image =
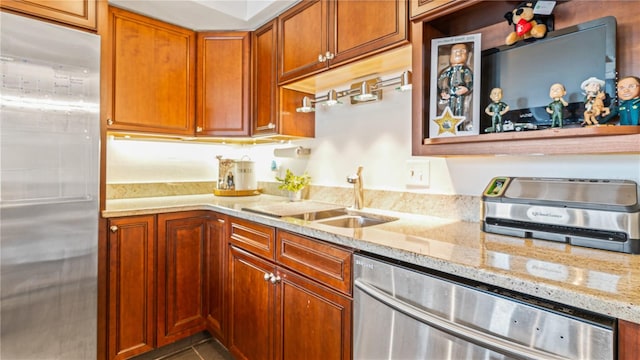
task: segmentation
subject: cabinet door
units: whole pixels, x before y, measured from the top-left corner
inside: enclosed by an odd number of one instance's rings
[[[228,302],[229,324],[228,349],[236,359],[249,359],[253,360],[274,359],[274,333],[279,326],[279,322],[275,316],[275,292],[276,286],[270,282],[270,275],[275,273],[275,267],[272,263],[259,258],[231,245],[229,256],[229,269]]]
[[[333,1],[330,16],[329,50],[332,55],[329,66],[335,66],[371,55],[398,46],[409,43],[408,16],[407,4],[406,0],[351,0],[349,1]]]
[[[250,136],[249,118],[250,100],[250,32],[207,32],[197,34],[199,52],[198,61],[198,67],[197,116],[196,135],[223,136]]]
[[[111,7],[109,19],[109,33],[105,41],[110,41],[111,47],[105,63],[112,63],[110,79],[112,83],[111,89],[112,107],[107,130],[134,131],[193,136],[194,130],[195,88],[195,61],[196,39],[193,31]]]
[[[252,49],[251,53],[253,61],[253,79],[252,83],[253,93],[251,97],[253,102],[252,109],[252,135],[261,135],[277,133],[279,131],[277,121],[277,106],[278,102],[277,93],[277,78],[276,74],[277,46],[277,21],[273,20],[255,31],[252,36]]]
[[[351,334],[352,302],[350,298],[330,290],[314,282],[288,271],[279,269],[277,274],[281,279],[279,284],[280,302],[278,318],[282,326],[281,333],[282,339],[276,342],[278,346],[278,354],[275,358],[288,360],[307,359],[311,360],[338,359],[351,359]]]
[[[123,359],[152,350],[155,342],[155,321],[154,314],[155,292],[155,271],[154,266],[155,220],[154,216],[140,216],[136,217],[115,218],[109,220],[108,251],[108,315],[107,319],[108,327],[108,359]]]
[[[226,343],[226,313],[225,293],[228,245],[226,228],[227,222],[226,216],[218,214],[212,213],[211,218],[207,223],[208,233],[206,238],[205,261],[205,281],[204,285],[205,297],[205,319],[207,330],[225,345]]]
[[[205,246],[207,241],[209,212],[205,211],[198,212],[158,214],[157,273],[157,343],[159,347],[204,330],[204,291],[203,293]]]
[[[25,13],[79,27],[96,30],[96,4],[97,0],[68,0],[64,1],[40,0],[3,0],[0,4],[1,7]]]
[[[328,64],[326,60],[320,61],[319,56],[324,56],[328,51],[328,0],[304,1],[288,10],[278,17],[278,38],[279,60],[278,82],[281,83],[326,69]]]

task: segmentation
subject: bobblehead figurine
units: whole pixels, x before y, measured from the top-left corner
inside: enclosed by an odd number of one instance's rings
[[[493,132],[503,132],[503,128],[504,122],[502,116],[509,111],[509,106],[505,103],[501,101],[503,93],[501,88],[493,88],[490,93],[490,98],[492,101],[485,109],[485,113],[492,117],[492,127],[484,131],[489,131],[491,128]]]
[[[551,121],[552,119],[551,127],[563,127],[563,110],[568,104],[563,98],[566,94],[565,86],[559,83],[555,83],[550,87],[550,91],[549,96],[553,100],[546,108],[547,113],[551,114]]]
[[[590,77],[582,82],[581,88],[584,92],[585,96],[584,104],[585,110],[583,114],[584,118],[582,125],[598,125],[598,119],[607,115],[610,113],[610,109],[604,104],[608,97],[602,88],[606,85],[604,81],[594,77]]]
[[[616,116],[619,116],[619,125],[640,125],[640,78],[633,76],[627,76],[622,78],[618,82],[617,90],[618,92],[618,106],[602,122],[607,122]]]
[[[461,43],[452,45],[449,62],[449,66],[443,69],[440,73],[437,80],[439,94],[442,101],[446,101],[454,116],[465,116],[465,99],[473,89],[473,71],[467,66],[468,54],[468,50],[465,44]]]

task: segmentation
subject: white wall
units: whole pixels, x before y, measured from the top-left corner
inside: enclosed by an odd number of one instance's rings
[[[216,181],[218,163],[215,156],[238,159],[246,155],[256,162],[256,171],[259,181],[272,181],[277,172],[270,171],[271,163],[275,160],[280,169],[290,168],[297,173],[307,171],[312,177],[312,184],[330,186],[347,186],[346,177],[354,172],[359,164],[364,167],[363,175],[365,188],[445,194],[479,195],[493,176],[528,176],[627,179],[640,183],[640,154],[620,155],[528,156],[509,156],[430,158],[430,184],[428,188],[407,190],[405,183],[406,161],[413,158],[411,154],[411,92],[402,93],[386,87],[383,100],[373,104],[351,105],[346,97],[342,99],[346,104],[330,108],[318,106],[316,113],[316,139],[298,141],[293,144],[237,146],[121,140],[108,140],[107,182],[111,183],[185,181]],[[299,145],[312,148],[311,155],[306,159],[274,158],[273,149]],[[349,88],[348,83],[338,89]]]

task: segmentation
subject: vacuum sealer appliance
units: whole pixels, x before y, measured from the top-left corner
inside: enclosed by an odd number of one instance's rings
[[[549,240],[575,245],[634,254],[640,253],[640,205],[638,201],[638,186],[634,181],[624,180],[553,178],[515,177],[495,177],[484,190],[482,198],[482,231],[519,237]]]

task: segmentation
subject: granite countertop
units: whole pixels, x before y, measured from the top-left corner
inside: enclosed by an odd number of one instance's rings
[[[360,250],[400,260],[424,267],[583,309],[633,322],[640,323],[640,256],[574,246],[548,241],[517,238],[482,232],[479,223],[366,208],[362,211],[400,218],[396,221],[374,226],[356,229],[338,228],[292,218],[275,218],[241,210],[246,207],[287,202],[285,198],[268,195],[244,197],[220,197],[206,195],[195,195],[108,200],[102,217],[113,217],[195,210],[211,210],[283,229]]]

